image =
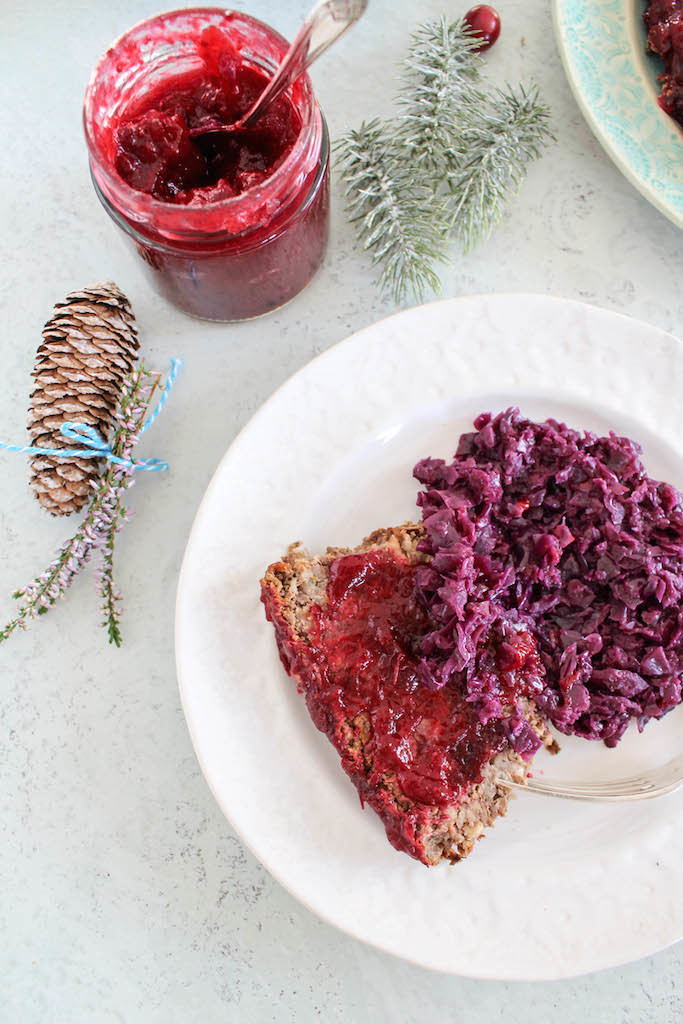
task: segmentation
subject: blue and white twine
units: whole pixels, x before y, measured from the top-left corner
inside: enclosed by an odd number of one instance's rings
[[[68,458],[103,458],[114,464],[130,467],[136,470],[155,472],[169,470],[169,465],[164,461],[155,458],[139,460],[120,458],[114,454],[109,443],[103,439],[97,431],[88,424],[66,421],[61,427],[61,433],[67,440],[79,443],[85,443],[87,447],[68,449],[50,449],[33,446],[20,446],[0,441],[0,449],[12,452]],[[164,407],[183,363],[182,359],[172,358],[168,377],[164,385],[162,394],[154,410],[144,423],[139,432],[141,434],[148,430],[154,423]]]

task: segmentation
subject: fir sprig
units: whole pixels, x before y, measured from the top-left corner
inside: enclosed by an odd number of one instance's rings
[[[528,166],[552,140],[548,108],[540,103],[536,86],[488,90],[482,87],[477,39],[463,19],[451,25],[444,19],[426,24],[416,33],[404,64],[405,82],[398,101],[403,113],[396,118],[364,124],[338,141],[337,148],[349,216],[357,231],[362,246],[380,268],[379,285],[401,303],[410,293],[420,299],[428,290],[437,291],[440,285],[436,266],[447,259],[449,234],[456,237],[466,250],[489,234],[524,178]]]
[[[476,85],[480,78],[481,59],[479,55],[480,40],[463,20],[450,24],[444,16],[440,21],[426,24],[414,34],[409,51],[404,61],[404,85],[399,97],[399,103],[404,112],[398,123],[398,134],[405,151],[416,166],[439,176],[452,147],[463,117],[463,109],[479,102],[481,98]]]
[[[549,108],[539,102],[537,86],[526,90],[521,86],[516,90],[511,87],[493,92],[488,109],[484,110],[479,118],[471,120],[463,127],[455,145],[447,180],[451,195],[450,225],[467,250],[479,240],[488,236],[499,221],[509,200],[518,190],[526,174],[528,164],[540,156],[544,147],[552,138]]]
[[[410,167],[402,157],[400,146],[389,136],[386,125],[377,119],[348,134],[338,143],[345,181],[348,211],[351,221],[357,224],[361,244],[370,254],[374,265],[381,264],[380,286],[389,288],[400,300],[410,292],[421,293],[424,289],[438,287],[438,277],[432,265],[445,259],[446,210],[443,204],[424,183],[415,182]]]
[[[117,605],[121,598],[113,582],[113,563],[115,536],[121,524],[131,513],[120,504],[123,494],[133,483],[132,467],[110,463],[97,484],[86,515],[72,538],[64,544],[48,567],[25,587],[14,592],[13,597],[21,602],[18,613],[0,632],[0,642],[6,640],[17,627],[26,629],[37,616],[45,613],[64,597],[72,581],[95,551],[101,555],[99,592],[110,642],[120,646],[121,638]],[[118,407],[115,414],[116,428],[111,444],[112,454],[129,461],[145,418],[153,392],[159,381],[159,375],[148,371],[142,362],[124,381]]]

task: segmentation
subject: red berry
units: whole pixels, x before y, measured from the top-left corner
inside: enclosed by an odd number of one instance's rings
[[[478,48],[484,50],[490,48],[496,41],[500,33],[501,24],[499,15],[495,9],[487,5],[481,5],[473,8],[465,14],[464,19],[471,29],[483,38]]]

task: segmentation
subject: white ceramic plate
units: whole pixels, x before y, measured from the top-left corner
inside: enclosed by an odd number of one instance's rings
[[[502,295],[457,299],[413,309],[367,328],[317,358],[278,390],[230,446],[203,499],[189,540],[178,589],[176,647],[182,702],[201,767],[221,807],[248,846],[281,883],[321,917],[360,939],[427,967],[481,978],[548,979],[574,975],[644,956],[683,937],[683,792],[641,804],[593,806],[522,794],[465,863],[429,869],[392,849],[374,812],[363,809],[330,744],[313,726],[292,680],[283,671],[258,596],[262,570],[298,538],[317,551],[329,543],[353,545],[373,529],[416,517],[412,466],[421,455],[450,456],[460,434],[480,411],[518,404],[530,417],[556,416],[577,427],[622,431],[643,442],[648,470],[683,488],[682,348],[672,336],[628,318],[570,301],[537,296]],[[667,759],[682,749],[683,708],[636,735],[628,734],[615,752],[590,742],[564,738],[562,756],[538,755],[536,767],[561,777],[615,776]]]
[[[553,0],[555,31],[564,67],[577,102],[591,129],[625,176],[652,204],[679,226],[683,228],[683,131],[657,104],[660,86],[656,79],[664,67],[663,61],[645,51],[646,33],[642,18],[647,0]]]

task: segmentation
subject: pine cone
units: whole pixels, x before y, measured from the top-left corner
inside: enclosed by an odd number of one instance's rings
[[[135,367],[139,346],[136,323],[128,300],[113,282],[103,282],[68,295],[63,302],[57,304],[52,317],[45,326],[32,375],[35,381],[29,412],[29,432],[32,444],[44,448],[71,448],[79,445],[67,441],[59,430],[66,420],[92,425],[106,440],[109,436],[124,377]],[[86,504],[102,470],[102,460],[35,455],[32,459],[30,484],[42,506],[55,515],[67,515],[79,510]]]

